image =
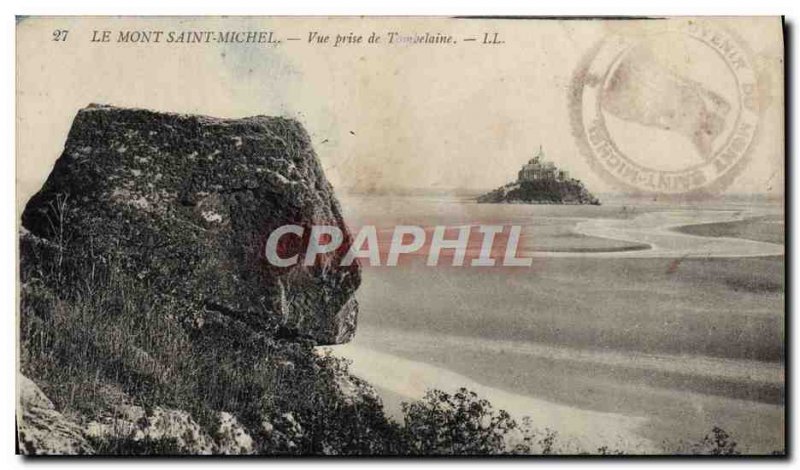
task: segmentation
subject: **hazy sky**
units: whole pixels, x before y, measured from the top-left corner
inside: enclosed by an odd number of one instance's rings
[[[577,147],[569,124],[568,89],[581,57],[597,42],[618,29],[646,32],[647,22],[457,20],[445,19],[265,19],[241,18],[189,20],[162,18],[144,19],[58,18],[23,20],[17,30],[18,101],[18,185],[21,202],[38,189],[61,150],[75,112],[91,102],[234,118],[257,114],[293,116],[306,126],[329,179],[337,187],[374,187],[493,188],[514,178],[520,167],[541,144],[550,158],[597,193],[618,190],[594,173]],[[737,34],[750,47],[762,76],[763,110],[759,140],[752,154],[752,164],[728,189],[733,192],[783,192],[783,117],[781,24],[777,18],[727,20],[718,24]],[[111,30],[114,40],[119,30],[273,30],[278,38],[295,37],[302,39],[276,46],[188,44],[91,44],[93,30]],[[452,34],[459,42],[452,45],[364,45],[337,47],[305,43],[310,31],[333,35],[353,32],[368,37],[372,30],[386,38],[387,32]],[[503,45],[481,45],[482,33],[498,33]],[[69,29],[67,42],[52,41],[55,29]],[[477,37],[475,42],[462,42],[462,38]]]

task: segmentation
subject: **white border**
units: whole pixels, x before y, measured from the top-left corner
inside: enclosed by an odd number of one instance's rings
[[[463,0],[458,2],[423,0],[407,0],[402,2],[384,3],[366,0],[344,0],[336,2],[297,0],[275,4],[266,4],[244,0],[197,0],[190,2],[168,2],[164,0],[143,0],[124,2],[110,2],[99,0],[83,0],[68,2],[53,0],[11,1],[12,11],[18,14],[54,15],[59,14],[82,15],[259,15],[491,15],[584,16],[681,15],[768,15],[789,14],[797,9],[791,0],[763,0],[744,2],[716,2],[712,0],[699,0],[688,2],[661,0],[649,0],[645,2],[630,0],[564,0],[557,2],[526,2],[519,0],[494,0],[490,2],[474,0]]]
[[[297,0],[275,4],[242,0],[194,0],[169,3],[165,0],[130,0],[123,2],[84,0],[65,2],[56,0],[24,1],[10,0],[2,3],[0,21],[2,28],[2,84],[0,140],[3,151],[0,160],[0,220],[4,221],[0,234],[0,244],[3,248],[0,287],[6,320],[0,341],[1,377],[5,379],[0,390],[0,401],[3,405],[0,414],[0,460],[14,468],[26,465],[48,468],[64,465],[74,466],[119,464],[127,467],[168,468],[176,466],[211,466],[236,465],[305,468],[324,466],[375,465],[376,460],[307,460],[295,461],[255,460],[50,460],[27,462],[13,454],[14,427],[15,325],[15,250],[16,238],[14,141],[15,111],[14,28],[16,15],[341,15],[446,15],[603,16],[732,15],[784,15],[794,34],[794,47],[791,51],[789,77],[797,77],[796,43],[800,21],[800,2],[789,0],[753,0],[745,2],[716,2],[712,0],[696,0],[684,2],[673,0],[605,0],[601,1],[571,0],[528,2],[505,0],[480,1],[470,0],[458,1],[406,0],[389,4],[365,0],[342,0],[335,2]],[[455,466],[534,465],[547,468],[592,465],[619,465],[620,461],[544,461],[515,459],[511,460],[389,461],[393,467],[420,469],[440,465]],[[707,466],[730,465],[730,461],[694,461],[658,462],[661,467],[699,468]],[[797,155],[798,124],[796,115],[788,132],[793,136],[789,155]],[[798,199],[796,190],[791,202],[792,220],[796,218]],[[797,453],[796,431],[790,433],[790,448]],[[796,318],[790,333],[796,345],[798,335]],[[796,110],[796,89],[786,106]],[[758,460],[748,462],[758,467],[767,466],[771,462]],[[640,465],[650,462],[630,459],[623,464]],[[789,179],[797,182],[797,170],[794,164]],[[786,292],[795,292],[798,281],[796,277]],[[793,385],[791,403],[795,408],[797,396]],[[795,224],[790,224],[787,233],[793,233]],[[790,365],[795,363],[794,345]],[[794,255],[788,261],[793,265]]]

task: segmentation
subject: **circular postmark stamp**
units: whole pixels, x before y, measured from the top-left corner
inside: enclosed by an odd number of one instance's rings
[[[596,170],[616,185],[629,191],[675,195],[716,192],[727,186],[744,167],[759,127],[759,102],[756,71],[747,47],[731,33],[707,23],[687,19],[662,25],[632,34],[608,36],[589,52],[575,74],[571,96],[571,108],[573,131],[581,147]]]

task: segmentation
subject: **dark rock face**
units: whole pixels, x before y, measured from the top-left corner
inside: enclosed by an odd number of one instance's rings
[[[21,224],[29,233],[22,240],[21,252],[23,271],[32,264],[63,271],[64,282],[86,282],[90,273],[121,270],[146,284],[153,295],[173,299],[176,311],[191,317],[200,312],[229,317],[254,329],[278,335],[308,337],[320,344],[336,344],[348,341],[354,334],[358,306],[353,295],[360,283],[359,266],[339,267],[342,250],[319,256],[316,265],[277,268],[267,263],[263,248],[270,231],[284,224],[295,224],[310,228],[312,224],[336,225],[345,232],[345,246],[350,240],[339,206],[302,126],[293,120],[261,116],[231,120],[92,105],[78,112],[63,151],[42,189],[26,204]],[[65,264],[63,253],[70,253],[72,264]],[[79,258],[91,264],[79,268]],[[189,318],[202,324],[202,318]]]

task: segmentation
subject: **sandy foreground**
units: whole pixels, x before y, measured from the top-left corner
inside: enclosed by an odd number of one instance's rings
[[[481,384],[463,375],[418,361],[413,361],[353,344],[330,347],[334,355],[353,361],[350,369],[353,374],[375,385],[385,402],[388,412],[396,414],[399,408],[398,399],[413,400],[422,398],[427,390],[434,388],[449,392],[465,387],[491,402],[496,409],[504,409],[517,419],[527,416],[531,418],[538,429],[548,428],[558,432],[561,447],[592,451],[604,446],[633,453],[645,453],[658,452],[657,447],[651,442],[637,435],[635,429],[645,423],[646,418],[584,410],[501,390]]]

